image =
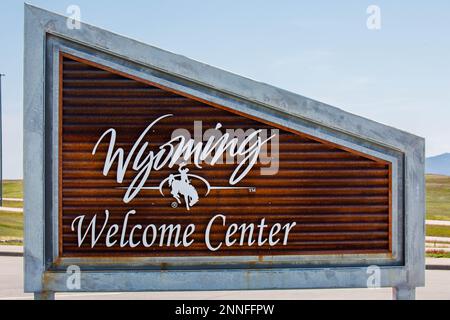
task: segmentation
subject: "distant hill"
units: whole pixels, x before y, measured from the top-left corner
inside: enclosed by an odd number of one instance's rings
[[[446,153],[437,156],[426,158],[426,166],[425,170],[427,174],[437,174],[450,176],[450,153]]]

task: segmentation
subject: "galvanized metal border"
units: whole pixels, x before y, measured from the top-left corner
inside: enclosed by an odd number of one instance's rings
[[[296,269],[232,270],[176,271],[142,271],[136,270],[132,272],[120,271],[97,272],[88,270],[81,273],[81,291],[125,292],[130,291],[176,291],[233,290],[294,289],[303,288],[307,289],[318,288],[367,288],[367,280],[370,274],[367,273],[367,268],[319,268],[307,270]],[[380,268],[380,287],[400,287],[409,281],[407,273],[403,268],[397,267]],[[74,292],[66,287],[67,274],[63,272],[46,272],[44,279],[47,290],[58,292]]]
[[[341,110],[301,96],[238,76],[85,24],[79,30],[66,28],[66,18],[26,4],[25,9],[24,146],[25,210],[25,288],[26,292],[67,291],[65,280],[67,276],[64,272],[48,271],[44,251],[46,247],[45,212],[45,124],[45,38],[47,33],[56,35],[197,83],[266,107],[264,111],[272,110],[343,132],[402,152],[405,156],[404,192],[405,196],[405,266],[381,267],[381,285],[402,288],[411,288],[424,285],[424,204],[424,139],[345,112]],[[367,269],[362,267],[249,270],[170,271],[163,272],[157,271],[85,271],[82,291],[179,290],[291,288],[330,287],[366,287]],[[253,111],[261,114],[263,109]]]
[[[44,192],[45,188],[44,141],[44,129],[45,81],[45,67],[44,63],[45,57],[45,31],[38,18],[30,7],[25,7],[24,80],[24,136],[23,140],[24,150],[24,271],[25,281],[24,288],[26,292],[38,292],[43,290],[43,275],[45,271],[44,251],[45,229],[45,207]]]

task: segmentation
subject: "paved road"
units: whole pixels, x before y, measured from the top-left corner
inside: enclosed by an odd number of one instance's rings
[[[55,295],[57,299],[98,299],[100,300],[109,299],[197,299],[201,300],[224,299],[294,299],[391,299],[391,289],[335,289],[333,290],[294,290],[260,291],[236,291],[196,292],[138,293],[107,293],[93,294],[77,293],[71,294],[63,293]],[[32,299],[32,294],[23,294],[23,272],[22,257],[8,257],[0,256],[0,299]],[[426,273],[427,279],[426,287],[417,289],[417,299],[445,299],[450,300],[450,271],[429,270]]]

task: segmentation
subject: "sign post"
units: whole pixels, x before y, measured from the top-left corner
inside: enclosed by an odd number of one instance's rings
[[[336,108],[187,59],[84,24],[78,29],[67,29],[64,17],[27,5],[25,12],[25,211],[25,291],[36,293],[36,298],[51,298],[54,292],[286,289],[305,288],[341,288],[392,287],[395,298],[414,298],[414,289],[424,283],[424,139],[345,112]]]

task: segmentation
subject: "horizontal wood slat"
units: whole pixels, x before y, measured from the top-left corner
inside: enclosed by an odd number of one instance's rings
[[[61,98],[60,185],[60,253],[64,256],[139,256],[280,255],[366,253],[389,253],[390,246],[390,168],[387,162],[300,133],[296,134],[192,99],[106,70],[93,64],[63,57],[61,75],[62,94]],[[183,204],[175,208],[168,184],[163,187],[164,196],[157,190],[141,190],[138,196],[129,203],[123,203],[123,197],[127,188],[137,173],[129,169],[120,184],[116,182],[117,164],[113,165],[107,176],[102,173],[108,146],[108,138],[100,144],[94,156],[92,151],[101,134],[111,127],[117,130],[117,145],[129,152],[135,141],[146,127],[157,118],[168,113],[175,115],[170,120],[158,123],[148,140],[148,148],[156,153],[160,145],[169,141],[173,130],[183,128],[194,134],[194,121],[202,121],[203,131],[213,128],[220,122],[223,129],[279,129],[279,159],[273,159],[270,164],[258,162],[238,186],[247,188],[232,190],[211,190],[208,195],[204,184],[192,181],[199,194],[199,201],[188,212]],[[105,209],[110,213],[108,224],[121,224],[128,210],[136,210],[136,214],[129,217],[128,235],[132,225],[140,224],[144,227],[154,223],[156,228],[164,224],[179,224],[183,229],[193,222],[197,227],[191,238],[196,240],[190,247],[157,246],[146,247],[141,244],[134,248],[105,245],[105,233],[99,237],[98,244],[91,249],[89,234],[81,248],[77,244],[77,233],[72,230],[72,222],[82,214],[89,220],[97,214],[96,230],[100,231],[105,218]],[[217,222],[211,229],[210,240],[215,243],[223,240],[229,224],[258,224],[263,218],[268,227],[260,234],[268,238],[270,228],[279,223],[297,222],[286,245],[270,246],[266,243],[260,246],[234,245],[211,253],[204,242],[204,233],[211,218],[220,213],[227,217],[226,225]],[[190,173],[199,175],[215,186],[225,187],[237,163],[219,163],[212,166],[205,163],[201,169],[189,164]],[[171,174],[177,174],[178,166],[152,171],[145,185],[156,186]],[[271,165],[279,167],[276,175],[261,175],[262,170]],[[136,240],[143,238],[143,228],[135,231]],[[239,243],[239,234],[230,237]],[[159,234],[155,239],[156,243],[161,240]]]

